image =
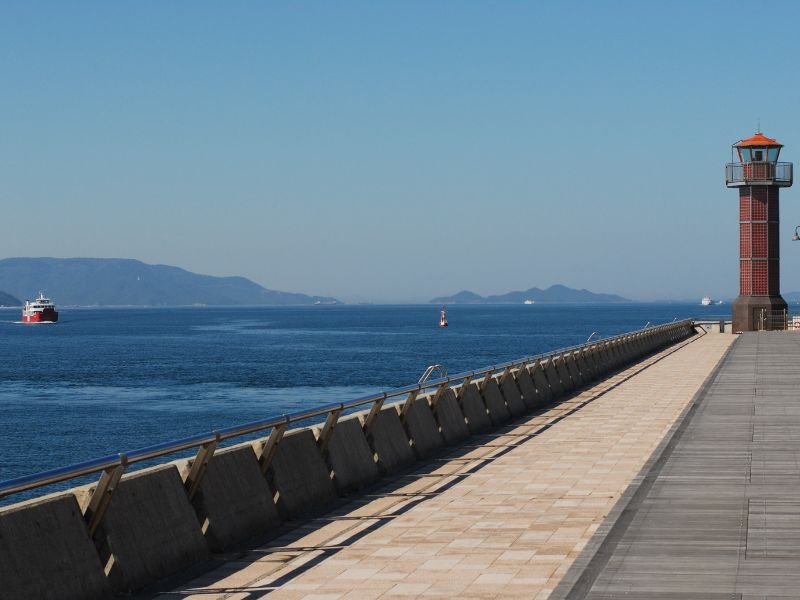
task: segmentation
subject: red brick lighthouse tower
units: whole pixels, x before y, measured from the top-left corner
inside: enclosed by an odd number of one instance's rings
[[[739,189],[740,254],[740,294],[733,304],[733,332],[765,329],[783,328],[787,305],[780,293],[779,264],[779,189],[793,185],[792,163],[777,162],[783,144],[765,136],[759,132],[750,138],[733,144],[739,161],[726,164],[726,186]]]

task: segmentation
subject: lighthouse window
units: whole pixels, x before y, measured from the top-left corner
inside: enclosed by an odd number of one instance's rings
[[[779,150],[779,148],[775,147],[768,149],[768,160],[771,162],[776,162],[778,158]]]
[[[753,161],[762,161],[764,160],[763,155],[764,151],[759,149],[760,150],[753,150]]]
[[[750,162],[751,160],[751,152],[750,148],[741,148],[739,149],[741,156],[742,162]]]

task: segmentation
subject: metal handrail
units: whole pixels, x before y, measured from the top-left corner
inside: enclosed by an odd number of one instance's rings
[[[553,358],[582,349],[612,343],[617,340],[646,331],[638,330],[592,342],[559,349],[478,369],[368,395],[345,402],[338,402],[227,428],[98,458],[0,482],[0,498],[88,475],[98,473],[191,449],[261,431],[282,427],[314,417],[341,413],[343,411],[411,394],[416,395],[429,389],[452,385],[457,382],[468,382],[510,369]],[[691,318],[682,321],[668,323],[646,329],[648,333],[667,328],[692,324]]]
[[[427,367],[425,371],[418,381],[419,384],[424,383],[429,380],[434,373],[438,371],[442,377],[447,377],[448,373],[447,368],[443,365],[438,364],[434,364]]]

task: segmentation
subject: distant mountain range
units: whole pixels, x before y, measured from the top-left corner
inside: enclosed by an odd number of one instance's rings
[[[10,307],[14,307],[21,306],[23,303],[19,299],[7,293],[0,291],[0,306]]]
[[[440,297],[432,299],[429,303],[444,304],[520,304],[528,300],[535,303],[550,304],[603,303],[623,303],[631,301],[618,295],[608,294],[597,294],[585,289],[576,290],[562,285],[554,285],[544,290],[534,287],[524,291],[514,291],[503,294],[484,297],[470,291],[462,291],[450,296]]]
[[[0,290],[4,290],[15,301],[14,305],[22,305],[17,298],[33,297],[39,290],[43,291],[59,305],[106,306],[175,306],[198,305],[279,305],[323,303],[328,304],[339,303],[333,298],[285,292],[267,289],[243,277],[218,277],[196,274],[174,266],[151,265],[132,259],[60,258],[10,258],[0,260]],[[0,305],[4,299],[0,294]]]

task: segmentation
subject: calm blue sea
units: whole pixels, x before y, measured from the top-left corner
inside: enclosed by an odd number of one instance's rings
[[[128,309],[61,309],[58,325],[20,325],[18,309],[0,309],[0,481],[6,479],[169,440],[416,382],[427,366],[439,362],[455,373],[580,343],[595,331],[604,337],[679,318],[727,316],[728,306],[704,308],[698,305],[631,304],[583,306],[449,306],[450,328],[438,328],[439,306],[345,306]]]

